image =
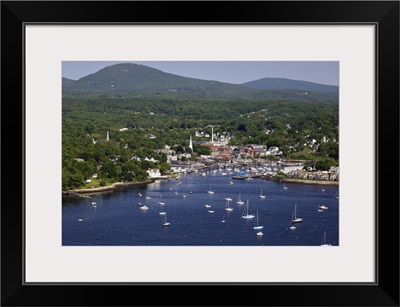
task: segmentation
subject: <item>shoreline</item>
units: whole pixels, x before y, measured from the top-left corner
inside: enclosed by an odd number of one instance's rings
[[[303,179],[285,178],[280,178],[266,177],[262,177],[262,178],[267,180],[271,180],[284,183],[293,183],[302,184],[315,185],[334,186],[339,186],[339,181],[319,180],[307,180]]]
[[[141,182],[117,182],[112,184],[108,186],[91,188],[77,189],[62,191],[62,196],[67,197],[81,197],[90,198],[88,195],[98,194],[107,192],[111,192],[128,187],[139,186],[144,186],[153,183],[157,180],[162,179],[170,179],[173,177],[163,178],[155,178],[151,179]],[[339,186],[339,181],[317,180],[310,180],[290,178],[278,178],[264,175],[258,177],[266,180],[270,180],[285,183],[290,183],[312,185],[335,186]]]
[[[101,187],[92,188],[76,189],[72,190],[62,191],[62,196],[70,196],[87,197],[86,194],[96,194],[106,192],[111,192],[120,189],[133,186],[144,186],[155,182],[155,180],[150,179],[145,181],[139,182],[117,182],[112,184],[112,185]]]
[[[339,181],[320,180],[310,180],[292,179],[283,179],[281,182],[293,183],[304,184],[324,185],[326,186],[330,185],[331,186],[339,186]]]

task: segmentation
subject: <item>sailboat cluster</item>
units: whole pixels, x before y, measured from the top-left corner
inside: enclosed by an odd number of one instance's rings
[[[259,215],[257,209],[256,215],[249,212],[249,204],[250,200],[247,198],[246,204],[241,198],[241,193],[239,193],[236,203],[239,205],[245,204],[241,216],[242,219],[248,220],[256,218],[255,226],[254,224],[253,229],[258,230],[256,234],[258,236],[263,236],[263,232],[261,230],[265,227],[259,223]],[[171,225],[171,223],[167,221],[167,213],[163,210],[165,203],[162,199],[162,195],[160,193],[157,203],[162,208],[159,214],[165,217],[162,224],[163,228]],[[230,202],[234,200],[230,197],[225,197],[226,204],[224,209],[228,212],[233,212],[234,208],[230,206]],[[296,217],[296,206],[291,222],[294,223],[298,223],[302,221],[302,219]],[[149,209],[148,206],[139,201],[138,204],[139,208],[144,211]],[[205,207],[210,214],[215,212],[210,204],[205,204]],[[210,183],[210,189],[206,192],[211,195],[215,193],[212,189],[212,185]],[[259,196],[261,198],[266,198],[261,189]],[[152,198],[146,194],[145,198],[146,201]],[[173,194],[178,195],[177,190]],[[225,219],[223,217],[222,222],[225,222]],[[140,194],[139,197],[143,196],[140,192]]]
[[[256,231],[256,235],[260,237],[264,235],[263,231],[264,227],[260,222],[258,209],[255,214],[250,211],[250,199],[247,198],[246,203],[242,198],[241,192],[239,193],[237,198],[235,201],[237,205],[244,205],[241,215],[240,214],[241,219],[248,220],[254,220],[252,229]],[[297,209],[297,204],[295,204],[293,210],[292,215],[290,221],[290,225],[289,229],[293,230],[297,229],[297,225],[303,222],[303,218],[298,216]],[[159,198],[157,204],[161,206],[161,210],[158,214],[163,216],[163,221],[162,226],[165,227],[172,225],[167,219],[167,214],[164,209],[165,202],[162,200],[162,196],[163,195],[159,194]],[[223,210],[228,214],[234,210],[230,203],[234,201],[232,197],[227,196],[224,198],[225,204]],[[213,207],[210,203],[207,203],[203,206],[206,208],[206,212],[212,214],[216,212]],[[210,182],[209,187],[206,191],[210,196],[210,202],[215,192],[214,192],[212,184]],[[262,200],[266,199],[266,195],[263,193],[263,189],[261,189],[257,196]],[[328,207],[322,204],[318,206],[319,213],[328,209]],[[140,210],[148,210],[148,206],[140,202],[139,201]],[[323,246],[329,246],[326,242],[326,235],[324,232],[324,242],[320,244]],[[221,223],[226,223],[225,215],[223,215]],[[179,194],[177,189],[175,188],[174,194],[177,195]],[[146,201],[152,198],[146,194]],[[186,189],[182,196],[186,198]],[[176,185],[181,185],[181,180]],[[173,190],[171,187],[170,189],[172,192]],[[190,191],[188,195],[192,194]]]

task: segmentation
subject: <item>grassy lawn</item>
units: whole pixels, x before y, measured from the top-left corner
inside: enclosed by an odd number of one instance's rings
[[[312,160],[317,161],[321,160],[326,159],[326,157],[314,155],[316,154],[311,150],[307,148],[300,152],[293,152],[291,155],[291,159],[306,160]]]
[[[89,183],[85,183],[85,185],[79,189],[83,189],[92,188],[101,187],[100,183],[103,179],[94,178],[90,178],[91,180],[91,182]],[[115,182],[111,181],[103,180],[107,183],[103,186],[108,186],[113,184]]]

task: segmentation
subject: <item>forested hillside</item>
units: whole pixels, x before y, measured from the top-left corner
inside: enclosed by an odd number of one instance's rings
[[[232,135],[231,143],[235,145],[244,145],[248,143],[280,147],[287,157],[294,150],[300,153],[308,139],[321,140],[324,136],[332,140],[338,140],[338,105],[324,103],[263,100],[206,99],[193,98],[188,100],[181,97],[156,95],[135,95],[123,97],[104,97],[93,94],[85,96],[64,96],[62,109],[63,135],[63,190],[81,186],[84,179],[90,178],[93,173],[100,173],[103,180],[118,181],[144,180],[147,175],[146,170],[156,165],[165,171],[168,167],[165,155],[154,153],[168,144],[174,148],[183,148],[188,145],[190,135],[194,136],[196,131],[205,131],[211,134],[210,124],[215,126],[214,133],[227,133]],[[338,159],[337,143],[331,142],[321,155]],[[160,163],[131,160],[133,156],[153,158]],[[111,141],[106,141],[107,130]],[[75,158],[85,159],[79,163]]]
[[[245,86],[258,89],[271,90],[296,90],[305,91],[309,93],[315,92],[322,93],[333,93],[338,94],[338,86],[326,85],[317,83],[298,80],[294,80],[283,78],[263,78],[260,79],[244,83],[241,85]]]

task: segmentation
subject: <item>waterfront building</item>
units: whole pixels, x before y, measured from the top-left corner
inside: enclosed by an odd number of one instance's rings
[[[156,168],[151,168],[153,169],[148,169],[147,172],[149,174],[149,178],[160,177],[161,175],[160,170]]]

